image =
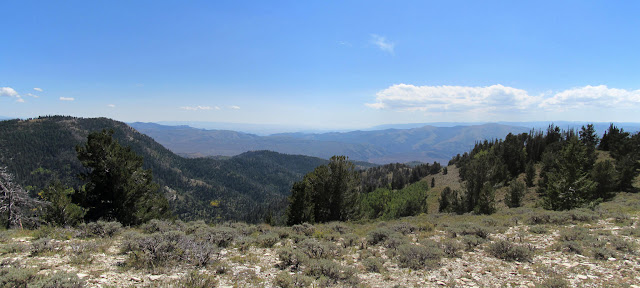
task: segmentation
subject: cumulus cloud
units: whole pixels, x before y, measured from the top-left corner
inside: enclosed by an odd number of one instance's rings
[[[39,92],[43,92],[43,89],[41,88],[36,88],[38,87],[32,89]]]
[[[107,106],[111,108],[115,108],[117,106],[114,104],[108,104]]]
[[[72,97],[60,97],[59,100],[62,101],[73,101],[76,99]]]
[[[180,107],[180,109],[185,110],[191,111],[206,110],[211,110],[213,109],[209,106],[203,106],[197,105],[199,106],[186,106]]]
[[[32,94],[33,93],[27,93],[26,96],[29,96],[35,98],[39,98],[40,96]]]
[[[228,108],[235,110],[237,110],[242,109],[238,106],[234,105],[232,106],[231,106]]]
[[[570,89],[557,93],[541,102],[539,106],[544,109],[552,111],[562,111],[589,106],[594,107],[627,107],[640,105],[640,90],[627,90],[623,89],[609,88],[605,85],[593,86],[588,86]]]
[[[0,87],[0,96],[13,97],[18,97],[19,95],[13,88],[9,87]]]
[[[380,49],[391,54],[394,54],[394,48],[395,44],[386,40],[385,37],[380,36],[375,34],[371,34],[371,42],[377,46]]]
[[[17,96],[16,102],[20,103],[24,103],[25,101],[21,96]]]
[[[439,112],[450,111],[455,112],[486,109],[490,110],[511,109],[525,109],[538,101],[539,97],[535,96],[531,96],[525,91],[520,89],[498,85],[483,87],[447,86],[418,86],[407,84],[397,84],[376,93],[376,103],[366,103],[368,107],[376,109],[385,109],[405,111],[420,111]]]

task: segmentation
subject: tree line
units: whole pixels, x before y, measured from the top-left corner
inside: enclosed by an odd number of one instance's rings
[[[550,125],[545,132],[533,130],[529,133],[507,135],[504,140],[497,140],[478,142],[470,152],[455,156],[448,164],[457,166],[460,170],[460,178],[466,182],[462,191],[445,189],[441,195],[440,204],[440,211],[461,213],[472,212],[488,214],[495,212],[495,186],[505,185],[510,187],[505,203],[510,207],[519,207],[526,186],[531,187],[537,184],[537,193],[541,196],[543,208],[554,210],[567,210],[608,200],[618,191],[631,191],[633,178],[638,174],[640,156],[640,134],[632,135],[612,123],[601,139],[596,133],[592,124],[577,129],[561,130],[558,126]],[[525,183],[515,180],[521,173],[525,173]],[[610,155],[610,159],[598,160],[598,155]],[[538,174],[536,166],[540,167]]]

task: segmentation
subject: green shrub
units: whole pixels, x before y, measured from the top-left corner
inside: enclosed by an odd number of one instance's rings
[[[96,222],[82,223],[78,226],[81,232],[80,236],[86,238],[97,237],[99,238],[112,237],[119,233],[122,229],[122,224],[118,222],[108,222],[100,220]]]
[[[404,222],[400,222],[391,226],[391,229],[396,232],[403,233],[401,234],[405,235],[413,233],[418,230],[416,226],[410,223]]]
[[[574,253],[583,255],[584,251],[583,247],[581,243],[576,241],[564,241],[557,244],[556,245],[556,250],[557,250],[568,253]]]
[[[628,227],[622,230],[621,233],[623,235],[627,236],[640,237],[640,225],[637,227]]]
[[[333,243],[324,242],[320,242],[315,239],[310,238],[302,241],[299,245],[298,249],[305,254],[310,258],[318,259],[319,258],[329,258],[335,255],[337,248]]]
[[[336,232],[340,234],[341,235],[348,233],[349,233],[353,230],[352,229],[342,222],[332,222],[327,224],[327,228]]]
[[[364,267],[367,272],[382,273],[380,272],[384,271],[383,260],[379,258],[375,257],[370,257],[363,260],[362,263]]]
[[[217,227],[208,227],[201,230],[193,233],[196,239],[213,243],[217,246],[224,248],[229,246],[237,237],[237,233],[235,229],[230,227],[222,226]]]
[[[26,288],[29,283],[31,283],[37,279],[37,269],[28,268],[2,267],[0,270],[0,287],[24,287]]]
[[[30,252],[30,256],[38,256],[44,254],[53,252],[56,248],[56,244],[53,240],[46,238],[42,238],[31,242]]]
[[[149,235],[141,235],[133,239],[127,240],[126,246],[130,252],[127,262],[129,265],[137,268],[150,268],[165,267],[169,265],[177,263],[184,258],[184,244],[185,236],[183,232],[175,231],[168,232],[156,233]]]
[[[533,226],[530,226],[529,228],[529,232],[535,234],[544,234],[548,233],[548,229],[545,226],[541,225],[537,225]]]
[[[409,243],[409,241],[405,235],[398,233],[392,233],[392,234],[388,236],[386,240],[384,241],[383,246],[387,248],[392,250],[396,250],[400,245],[407,244]]]
[[[196,288],[200,288],[217,287],[218,285],[218,281],[214,276],[199,272],[199,271],[191,271],[181,278],[168,284],[172,287]]]
[[[166,220],[152,219],[139,227],[146,233],[151,234],[157,232],[166,232],[175,230],[182,231],[186,230],[184,223],[180,222],[173,222]]]
[[[278,266],[282,269],[289,268],[293,271],[298,271],[301,265],[306,262],[309,258],[307,255],[301,252],[287,247],[282,249],[278,250],[278,256],[281,262]]]
[[[42,276],[36,281],[28,285],[29,288],[33,287],[52,288],[76,288],[85,287],[86,285],[85,281],[81,279],[74,273],[60,272],[60,271],[51,274],[47,276]]]
[[[274,285],[277,287],[288,288],[303,287],[307,287],[311,284],[313,280],[309,277],[304,275],[299,274],[295,274],[291,275],[287,272],[283,271],[277,275],[274,280]]]
[[[189,263],[198,267],[204,267],[216,260],[218,256],[220,251],[218,247],[211,243],[192,239],[187,237],[184,237],[179,244],[179,245],[184,252],[183,256],[183,260]]]
[[[483,238],[481,238],[475,235],[464,235],[461,240],[464,247],[465,251],[473,251],[477,246],[486,242],[487,240]]]
[[[33,235],[34,239],[49,238],[59,240],[68,240],[72,239],[75,235],[79,233],[79,231],[77,231],[72,228],[67,228],[44,225],[38,228],[38,229],[34,231]]]
[[[429,269],[434,268],[439,265],[439,261],[443,254],[442,250],[434,243],[425,245],[422,245],[405,244],[398,247],[397,252],[397,259],[400,267],[415,269]]]
[[[78,265],[90,264],[93,260],[92,252],[95,252],[97,249],[97,244],[94,242],[77,242],[69,244],[71,254],[70,257],[70,263]]]
[[[366,239],[368,244],[373,245],[375,245],[379,243],[383,243],[392,233],[393,235],[393,231],[387,228],[383,227],[370,231],[367,235]]]
[[[592,250],[592,255],[594,259],[599,260],[606,260],[609,258],[615,257],[615,252],[607,248],[603,247],[594,247]]]
[[[202,220],[199,220],[195,221],[191,221],[186,224],[184,228],[184,230],[185,234],[190,235],[200,231],[209,230],[207,229],[212,228]]]
[[[558,275],[555,274],[547,278],[542,282],[536,285],[535,287],[542,288],[565,288],[570,287],[570,286],[569,282],[565,280],[565,279]]]
[[[312,225],[308,223],[304,223],[302,224],[298,224],[294,225],[291,227],[293,231],[299,234],[302,234],[306,236],[311,236],[313,235],[315,231],[315,227]]]
[[[489,235],[493,232],[491,228],[475,223],[457,223],[452,226],[447,228],[447,230],[454,239],[458,236],[470,235],[474,235],[483,239],[487,239]]]
[[[628,241],[620,237],[612,237],[611,239],[610,237],[610,242],[614,249],[627,253],[632,253],[632,254],[636,253],[637,249],[637,245],[634,242]]]
[[[308,262],[307,267],[306,274],[313,277],[318,278],[325,277],[330,280],[331,283],[344,282],[350,284],[356,284],[359,282],[357,277],[355,276],[356,272],[353,268],[349,267],[345,267],[337,263],[327,259],[312,259]]]
[[[346,234],[343,236],[342,247],[346,248],[359,245],[360,243],[360,237],[354,234]]]
[[[589,229],[582,227],[575,227],[571,228],[567,228],[560,231],[560,235],[559,240],[562,241],[575,241],[588,240],[593,237],[590,234]]]
[[[270,233],[259,235],[256,240],[257,244],[261,247],[266,248],[270,248],[274,246],[280,239],[280,238],[277,233],[270,232]]]
[[[451,258],[460,257],[459,251],[462,249],[462,245],[455,240],[451,239],[444,239],[440,244],[440,246],[445,256]]]
[[[514,244],[508,241],[500,240],[489,244],[487,248],[487,252],[493,256],[500,259],[508,261],[512,261],[529,262],[532,260],[534,252],[533,247]]]

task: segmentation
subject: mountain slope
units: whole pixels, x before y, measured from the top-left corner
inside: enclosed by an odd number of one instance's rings
[[[105,118],[92,118],[88,119],[57,116],[26,120],[12,120],[0,122],[0,166],[7,166],[18,182],[25,187],[34,186],[33,190],[42,187],[55,178],[59,178],[68,185],[78,188],[83,184],[74,176],[84,170],[77,158],[74,148],[85,141],[90,132],[105,129],[114,129],[114,136],[121,144],[132,147],[133,151],[145,158],[144,167],[152,169],[155,182],[161,185],[175,212],[182,219],[228,220],[261,221],[269,211],[282,212],[286,204],[286,197],[292,184],[317,166],[327,163],[327,160],[304,156],[288,155],[265,151],[248,152],[225,160],[208,158],[194,159],[183,158],[173,153],[146,135],[142,134],[123,123]]]
[[[188,156],[211,156],[216,155],[233,156],[246,151],[266,149],[282,153],[297,154],[326,158],[336,155],[346,155],[352,159],[381,164],[387,163],[416,161],[429,162],[437,161],[445,163],[458,153],[462,153],[472,148],[475,142],[487,139],[502,139],[509,133],[529,132],[529,128],[496,124],[447,127],[426,126],[408,129],[392,129],[369,131],[335,132],[318,134],[294,133],[275,134],[270,136],[260,136],[233,131],[196,129],[186,126],[166,126],[149,123],[132,123],[131,126],[148,135],[178,154]]]

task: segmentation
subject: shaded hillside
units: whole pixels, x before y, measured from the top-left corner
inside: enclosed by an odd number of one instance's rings
[[[261,136],[232,131],[195,129],[187,126],[166,126],[148,123],[133,123],[131,126],[150,136],[176,153],[187,156],[236,155],[246,151],[266,149],[282,153],[307,155],[324,158],[328,158],[334,155],[346,155],[352,159],[381,164],[400,162],[420,161],[429,163],[435,161],[444,163],[457,154],[471,149],[476,142],[488,139],[502,139],[509,133],[520,133],[528,131],[529,128],[496,124],[489,124],[469,126],[443,127],[427,126],[409,129],[392,129],[372,131],[356,131],[341,133],[336,132],[319,134],[289,133]]]
[[[75,176],[84,170],[76,156],[75,146],[83,143],[90,132],[105,129],[114,129],[114,136],[121,144],[132,147],[133,151],[144,157],[144,168],[152,169],[155,182],[159,183],[168,198],[175,213],[182,219],[228,220],[261,221],[272,209],[276,215],[286,207],[286,198],[292,184],[317,166],[326,163],[326,160],[304,156],[287,155],[265,151],[248,152],[228,159],[215,159],[211,158],[189,159],[183,158],[173,153],[147,136],[136,131],[124,123],[105,118],[93,118],[87,119],[57,116],[26,120],[12,120],[0,122],[0,165],[8,167],[9,171],[15,175],[18,182],[25,187],[32,187],[33,193],[53,179],[58,178],[68,185],[77,188],[83,184]]]

